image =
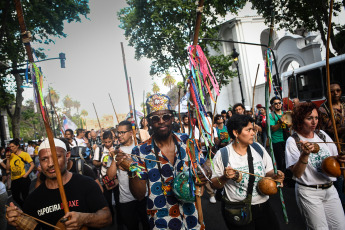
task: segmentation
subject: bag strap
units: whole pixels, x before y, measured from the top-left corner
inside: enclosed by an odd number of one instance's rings
[[[83,175],[84,171],[84,163],[82,159],[76,159],[75,164],[76,162],[76,169],[78,174]]]
[[[255,180],[255,176],[251,175],[249,175],[249,179],[247,192],[247,196],[245,200],[250,203],[251,203],[252,198],[252,194]],[[255,174],[254,173],[253,159],[250,147],[248,146],[247,151],[248,161],[249,171],[251,174]]]
[[[261,158],[263,158],[263,154],[264,154],[262,149],[259,145],[259,144],[255,142],[254,141],[252,145],[251,143],[251,147],[253,147],[257,153],[258,152],[260,154]]]
[[[222,161],[225,169],[227,167],[228,163],[228,152],[226,147],[227,146],[223,147],[220,149],[221,153]]]

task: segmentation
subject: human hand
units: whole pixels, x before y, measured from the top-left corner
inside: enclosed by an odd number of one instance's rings
[[[199,180],[196,178],[195,184],[198,186],[202,186],[202,185],[206,184],[206,183],[212,176],[212,170],[205,164],[203,164],[200,169],[198,165],[198,174],[197,172]],[[205,176],[206,174],[206,178]]]
[[[282,187],[284,179],[285,179],[285,175],[282,171],[278,170],[276,175],[275,173],[272,177],[272,179],[279,181],[281,184],[282,185],[278,185]]]
[[[8,224],[9,224],[16,227],[18,226],[16,222],[17,218],[21,215],[22,212],[23,214],[22,210],[21,210],[12,203],[14,202],[11,202],[9,207],[7,207],[6,212],[6,217]]]
[[[336,156],[337,159],[339,163],[345,163],[345,155],[342,155],[340,154]]]
[[[115,160],[116,162],[116,166],[120,169],[124,171],[128,171],[127,166],[125,169],[123,166],[124,163],[126,163],[126,165],[130,165],[133,161],[131,157],[127,156],[121,149],[121,152],[117,153]],[[124,162],[125,161],[127,162]]]
[[[224,175],[227,179],[231,179],[235,178],[236,174],[236,171],[230,166],[229,166],[225,168],[224,171]]]
[[[312,143],[310,143],[306,141],[300,141],[301,144],[302,142],[302,154],[306,155],[310,156],[309,155],[314,149],[314,144]]]
[[[94,151],[97,147],[97,146],[95,143],[92,147]]]
[[[75,212],[68,212],[63,218],[68,220],[64,223],[66,230],[78,230],[84,225],[86,221],[85,220],[85,215],[82,215],[85,213]]]

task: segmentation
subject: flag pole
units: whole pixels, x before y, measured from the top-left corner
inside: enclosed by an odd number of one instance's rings
[[[99,118],[95,107],[94,102],[93,105],[96,115],[99,126],[101,134],[102,134],[102,130]]]

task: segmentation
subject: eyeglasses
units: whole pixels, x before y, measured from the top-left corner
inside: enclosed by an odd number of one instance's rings
[[[172,117],[172,114],[165,114],[161,115],[155,115],[150,117],[151,121],[154,123],[155,123],[159,122],[161,118],[162,118],[164,122],[165,122],[169,121]]]
[[[277,102],[272,104],[276,105],[280,105],[282,103],[280,102]]]
[[[130,130],[126,131],[120,131],[116,132],[116,136],[124,135],[126,133],[132,131]]]

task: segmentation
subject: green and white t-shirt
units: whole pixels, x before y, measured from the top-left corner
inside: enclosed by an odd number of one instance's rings
[[[229,200],[235,202],[241,201],[245,199],[247,195],[247,191],[249,179],[249,174],[242,174],[242,180],[238,183],[232,180],[228,180],[228,181],[224,186],[226,194]],[[253,158],[254,174],[265,176],[267,172],[271,171],[273,168],[273,166],[271,158],[265,149],[260,145],[263,152],[263,157],[251,147],[251,151]],[[228,158],[229,160],[228,165],[235,169],[247,172],[249,172],[248,159],[247,154],[242,156],[235,152],[231,143],[230,145],[226,146],[228,153]],[[256,177],[255,179],[252,196],[252,205],[260,204],[266,202],[269,198],[269,196],[258,193],[257,188],[257,183],[262,178]],[[213,177],[219,177],[224,175],[224,167],[220,150],[216,154],[213,160],[214,162],[214,170]]]
[[[336,156],[338,153],[336,145],[333,143],[318,143],[320,149],[317,154],[311,153],[309,156],[307,167],[301,177],[302,178],[294,178],[297,182],[308,185],[324,184],[331,181],[335,181],[337,179],[334,177],[330,177],[322,172],[321,167],[322,161],[326,158],[330,156]],[[289,137],[287,140],[285,153],[286,165],[287,168],[297,163],[301,154],[299,150],[293,137]],[[318,135],[314,133],[314,138],[306,138],[298,134],[301,141],[316,142],[324,142]],[[334,142],[324,131],[320,130],[326,137],[326,142]]]

